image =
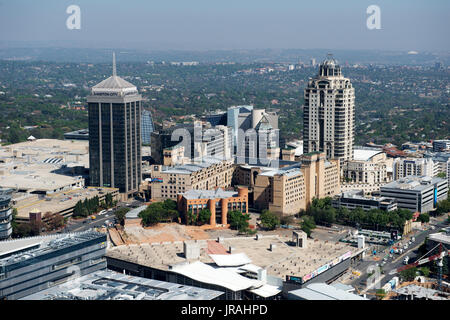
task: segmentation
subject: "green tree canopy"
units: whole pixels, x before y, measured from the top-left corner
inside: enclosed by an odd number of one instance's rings
[[[231,228],[234,229],[241,231],[246,231],[249,227],[249,222],[250,218],[249,214],[243,213],[237,210],[233,210],[228,212],[228,214],[227,218]]]
[[[263,227],[269,229],[269,230],[273,230],[280,224],[280,220],[277,215],[272,212],[268,210],[263,210],[261,216],[260,215],[261,221],[261,223]]]
[[[208,223],[210,222],[211,214],[210,210],[208,209],[203,209],[199,212],[198,217],[198,221],[203,224]]]

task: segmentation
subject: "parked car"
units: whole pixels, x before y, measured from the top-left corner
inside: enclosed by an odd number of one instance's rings
[[[409,257],[407,256],[406,256],[403,261],[403,264],[406,265],[407,265],[409,261]]]

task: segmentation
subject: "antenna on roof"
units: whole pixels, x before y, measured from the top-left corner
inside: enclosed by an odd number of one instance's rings
[[[116,76],[116,63],[115,52],[113,52],[113,76]]]

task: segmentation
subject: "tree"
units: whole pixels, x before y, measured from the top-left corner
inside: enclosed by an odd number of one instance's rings
[[[377,288],[376,293],[377,300],[382,300],[386,295],[386,293],[384,289],[378,289]]]
[[[203,209],[199,212],[198,217],[198,221],[203,224],[208,223],[210,222],[211,214],[210,210],[208,209]]]
[[[126,213],[130,211],[130,209],[125,207],[123,207],[115,211],[115,217],[117,221],[120,225],[124,225],[124,221],[125,219]]]
[[[435,211],[437,215],[441,215],[445,213],[449,213],[450,211],[450,200],[448,199],[444,200],[442,200],[437,203],[437,207],[436,211]]]
[[[420,269],[419,267],[419,272],[425,277],[429,277],[430,271],[431,270],[427,267],[421,267]]]
[[[248,229],[249,225],[248,221],[250,220],[250,216],[237,210],[233,210],[228,212],[228,216],[227,217],[231,228],[237,230],[244,232]]]
[[[441,172],[437,174],[437,177],[442,178],[446,178],[446,173],[445,172]]]
[[[154,225],[162,221],[172,221],[178,218],[180,213],[176,210],[177,206],[175,201],[168,199],[163,202],[156,202],[151,204],[144,210],[140,212],[139,216],[142,220],[141,222],[143,226],[149,226]]]
[[[105,203],[108,208],[112,207],[113,205],[113,198],[111,194],[109,193],[108,192],[105,196]]]
[[[420,214],[418,218],[418,222],[419,221],[423,223],[428,223],[430,221],[430,217],[428,213],[422,213],[424,214]]]
[[[302,222],[300,223],[301,227],[301,231],[302,230],[306,233],[309,238],[311,234],[311,233],[314,228],[316,228],[316,225],[313,217],[309,216],[303,216],[302,218]]]
[[[150,205],[144,210],[139,213],[139,217],[142,219],[141,224],[144,226],[151,226],[156,224],[159,223],[162,217],[160,207],[158,206],[154,206],[154,204]]]
[[[64,218],[61,214],[57,213],[54,213],[48,212],[44,214],[44,219],[46,222],[46,230],[49,231],[55,230],[60,228],[64,226],[65,222]]]
[[[270,230],[274,230],[280,223],[280,220],[277,215],[276,215],[272,212],[268,210],[263,210],[261,216],[260,215],[261,221],[261,223],[263,227]]]
[[[285,225],[291,225],[294,221],[294,219],[292,215],[285,215],[280,218],[280,224]]]
[[[192,225],[196,224],[198,216],[194,214],[192,210],[191,210],[187,212],[187,219],[186,224],[191,225]]]
[[[399,274],[402,280],[405,281],[413,281],[415,278],[417,273],[417,269],[416,267],[412,267],[412,268],[407,269],[400,272]]]

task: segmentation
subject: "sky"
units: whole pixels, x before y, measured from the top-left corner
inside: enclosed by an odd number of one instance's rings
[[[135,49],[166,50],[212,50],[282,48],[314,49],[318,48],[333,49],[444,51],[450,50],[449,32],[450,28],[450,0],[323,0],[319,1],[285,0],[76,0],[0,0],[0,41],[26,45],[36,43],[74,47],[129,47]],[[66,27],[66,21],[70,15],[65,10],[71,5],[79,5],[81,13],[79,30],[71,30]],[[370,15],[365,12],[370,5],[377,5],[380,9],[380,29],[368,30],[366,21]]]

